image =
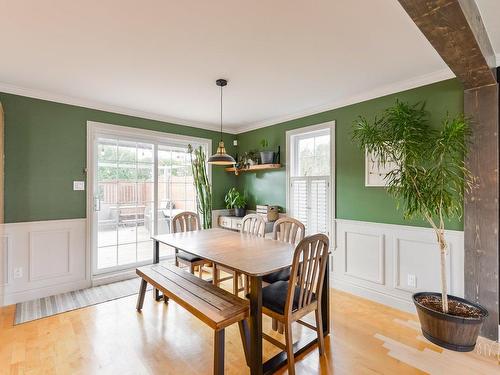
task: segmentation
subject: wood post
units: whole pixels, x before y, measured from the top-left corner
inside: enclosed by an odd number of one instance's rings
[[[470,146],[469,152],[468,165],[477,183],[476,187],[465,194],[464,229],[465,258],[464,263],[465,297],[486,307],[490,313],[481,330],[481,335],[494,340],[498,340],[499,311],[498,307],[499,299],[499,241],[498,237],[499,217],[498,201],[499,195],[498,166],[499,156],[498,134],[499,122],[499,95],[495,64],[495,56],[477,6],[473,0],[398,0],[424,35],[464,86],[464,113],[472,120],[473,142]]]

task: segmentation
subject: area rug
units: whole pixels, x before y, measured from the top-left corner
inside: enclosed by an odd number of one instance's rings
[[[113,283],[70,292],[47,297],[16,304],[16,309],[14,325],[16,325],[70,311],[125,297],[132,295],[137,294],[139,289],[140,277]],[[152,288],[148,284],[148,291]]]

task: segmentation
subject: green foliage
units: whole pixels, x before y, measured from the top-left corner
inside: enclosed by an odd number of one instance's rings
[[[446,253],[447,245],[444,229],[444,217],[461,217],[463,213],[464,190],[472,187],[473,179],[464,162],[467,152],[467,145],[471,136],[468,120],[462,115],[452,119],[445,117],[439,130],[429,127],[429,117],[423,104],[412,105],[397,101],[394,106],[386,109],[382,117],[371,123],[361,116],[354,124],[353,139],[358,142],[361,148],[379,157],[381,163],[393,162],[397,167],[386,175],[386,180],[389,193],[398,200],[398,208],[402,203],[405,218],[420,216],[429,222],[435,231],[441,255],[441,293],[442,311],[448,313],[446,270]]]
[[[380,118],[376,118],[372,123],[361,116],[354,124],[353,139],[358,142],[362,149],[377,155],[382,163],[394,161],[397,167],[387,175],[386,179],[389,193],[398,200],[399,206],[403,205],[405,219],[418,216],[427,220],[435,228],[444,226],[443,217],[460,217],[463,212],[463,202],[464,190],[472,185],[472,178],[464,162],[467,150],[467,143],[471,134],[467,119],[463,115],[453,119],[447,118],[443,120],[441,129],[437,130],[430,127],[428,114],[424,104],[419,103],[415,105],[397,101],[394,106],[387,109]]]
[[[203,221],[203,228],[208,229],[212,227],[212,195],[211,186],[209,182],[206,167],[207,164],[205,154],[201,146],[195,149],[190,145],[188,145],[188,151],[190,155],[194,183],[197,195],[197,209]]]
[[[260,144],[263,149],[267,149],[269,147],[269,143],[267,139],[261,139]]]
[[[225,196],[225,200],[226,206],[227,209],[236,208],[245,208],[247,204],[247,200],[246,196],[242,194],[234,187],[232,187]]]

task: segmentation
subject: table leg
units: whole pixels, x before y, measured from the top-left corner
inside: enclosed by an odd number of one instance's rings
[[[160,259],[159,251],[160,245],[159,241],[155,240],[153,240],[153,262],[154,264],[159,263]],[[160,293],[158,289],[154,288],[153,291],[153,296],[156,301],[160,301],[163,297]]]
[[[250,279],[250,314],[249,319],[250,341],[250,346],[249,350],[250,354],[250,371],[252,375],[259,375],[263,374],[262,357],[262,278],[252,276]]]

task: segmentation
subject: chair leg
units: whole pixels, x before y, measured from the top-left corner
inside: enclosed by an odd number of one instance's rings
[[[139,312],[142,310],[145,296],[146,291],[147,287],[147,283],[146,280],[142,279],[141,278],[141,282],[140,286],[139,291],[136,308]]]
[[[249,367],[250,362],[249,361],[249,350],[250,346],[249,341],[249,330],[248,323],[246,319],[244,319],[239,322],[238,323],[242,342],[246,361],[246,362]]]
[[[319,305],[315,311],[316,323],[316,328],[318,337],[318,341],[319,353],[321,357],[324,353],[324,341],[323,330],[322,317],[320,309],[321,308]]]
[[[285,342],[287,355],[288,365],[288,374],[291,375],[295,375],[294,359],[293,344],[293,340],[291,328],[291,323],[292,322],[288,321],[285,324]]]
[[[277,331],[278,329],[278,321],[274,318],[272,318],[272,329],[273,331]]]
[[[212,279],[213,285],[218,286],[219,284],[219,269],[218,271],[217,266],[214,262],[213,267],[213,271]]]
[[[244,278],[245,279],[244,282],[244,290],[245,296],[250,293],[249,286],[249,279],[248,275],[245,275]]]
[[[238,295],[238,280],[240,275],[237,274],[237,272],[234,272],[233,277],[233,294]]]
[[[220,331],[215,331],[214,338],[214,362],[213,375],[224,375],[224,345],[225,337],[224,333],[225,333],[224,329],[218,330]]]
[[[175,248],[175,255],[174,253],[175,261],[175,266],[178,267],[179,267],[179,263],[177,253],[178,255],[178,250],[179,249]]]
[[[189,265],[189,269],[191,274],[194,274],[194,266],[191,262]]]
[[[278,321],[277,325],[278,327],[277,331],[279,332],[277,333],[283,334],[284,332],[284,324],[282,322]]]
[[[199,278],[202,278],[203,270],[203,266],[201,265],[199,265]]]

